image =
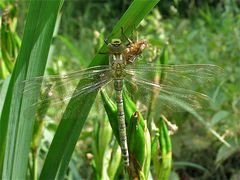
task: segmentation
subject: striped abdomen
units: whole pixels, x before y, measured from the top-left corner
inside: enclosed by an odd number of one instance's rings
[[[123,98],[122,93],[123,83],[123,79],[115,79],[114,82],[114,86],[116,93],[116,99],[118,115],[118,122],[119,130],[120,144],[122,152],[122,155],[124,162],[125,167],[128,167],[129,165],[129,156],[127,143],[126,128],[125,121],[125,117],[123,105]]]

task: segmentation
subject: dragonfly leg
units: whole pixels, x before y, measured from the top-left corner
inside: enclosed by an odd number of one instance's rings
[[[107,46],[109,43],[108,38],[105,38],[104,41],[104,42]]]
[[[126,40],[127,38],[127,40],[129,44],[133,43],[133,41],[125,35],[123,28],[122,26],[121,29],[121,33]]]
[[[108,55],[112,53],[108,52],[98,52],[98,54],[108,54]]]

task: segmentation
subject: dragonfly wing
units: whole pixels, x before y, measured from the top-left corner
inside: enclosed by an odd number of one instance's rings
[[[152,80],[157,77],[160,79],[158,81],[162,84],[177,87],[186,89],[191,88],[195,85],[205,87],[211,82],[215,80],[220,76],[218,75],[223,75],[223,70],[219,67],[215,65],[209,64],[198,64],[176,65],[158,65],[151,63],[149,63],[144,65],[142,64],[138,64],[130,66],[127,67],[126,72],[129,74],[137,76],[135,77],[140,77],[146,79],[150,79]]]
[[[51,105],[60,106],[67,103],[70,99],[78,96],[85,95],[91,92],[99,90],[102,87],[112,81],[111,74],[111,69],[107,66],[97,66],[93,67],[78,71],[65,75],[54,75],[45,77],[43,76],[24,81],[20,84],[21,86],[21,92],[26,95],[30,93],[39,93],[40,90],[40,95],[39,100],[34,104],[30,106],[34,107],[37,106],[38,110],[42,111],[41,109],[45,107],[45,105],[51,103]]]
[[[79,81],[79,80],[88,78],[92,79],[92,76],[98,76],[105,73],[105,72],[109,71],[109,66],[94,66],[96,67],[92,67],[78,71],[73,72],[65,75],[59,75],[41,76],[32,78],[24,81],[19,84],[24,92],[31,91],[32,91],[35,89],[39,89],[39,86],[43,86],[41,87],[44,88],[48,89],[50,85],[51,86],[55,86],[57,90],[58,89],[59,89],[61,85],[64,86],[68,86],[68,84],[70,85]]]
[[[125,79],[126,84],[127,88],[128,91],[131,95],[134,100],[135,97],[135,101],[139,100],[145,103],[146,107],[150,105],[145,102],[150,102],[156,100],[155,106],[162,112],[168,111],[166,112],[193,111],[203,108],[203,107],[207,107],[210,101],[210,98],[204,94],[187,89],[182,88],[178,86],[172,86],[167,83],[165,84],[158,84],[153,81],[136,76],[137,75],[128,74]]]

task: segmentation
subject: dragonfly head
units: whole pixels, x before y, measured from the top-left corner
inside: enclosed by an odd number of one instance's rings
[[[112,38],[111,43],[108,44],[108,47],[111,53],[122,53],[125,48],[125,47],[122,43],[120,39],[113,39]]]

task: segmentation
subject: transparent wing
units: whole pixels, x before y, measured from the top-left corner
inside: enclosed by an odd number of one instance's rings
[[[111,73],[111,69],[107,66],[96,66],[64,75],[60,75],[44,76],[38,77],[28,80],[22,82],[21,85],[23,93],[26,94],[39,92],[39,88],[41,87],[40,93],[40,97],[37,103],[31,106],[40,106],[44,108],[44,105],[51,103],[51,105],[61,104],[66,103],[72,98],[92,92],[98,90],[105,85],[112,81]]]
[[[158,76],[161,79],[157,80],[162,84],[176,87],[187,88],[192,88],[195,84],[206,87],[209,82],[216,80],[216,79],[219,75],[223,74],[223,70],[219,67],[215,65],[209,64],[198,64],[176,65],[158,65],[151,63],[147,63],[149,64],[138,64],[130,66],[128,66],[126,70],[127,74],[129,74],[146,79],[150,79],[152,80]]]
[[[191,111],[193,110],[200,109],[207,105],[210,99],[204,94],[193,91],[186,89],[164,85],[158,85],[143,79],[140,79],[135,77],[131,77],[131,78],[127,76],[125,80],[126,80],[126,84],[128,93],[131,95],[132,99],[136,101],[140,100],[145,106],[145,108],[149,108],[148,107],[151,102],[152,101],[156,100],[155,106],[160,110],[163,112],[167,111],[168,112]]]
[[[144,102],[147,107],[146,101],[156,101],[155,106],[162,111],[191,111],[205,107],[209,104],[210,98],[204,94],[194,91],[195,87],[201,85],[209,85],[211,81],[215,80],[218,75],[222,73],[222,69],[217,66],[213,65],[203,65],[199,64],[187,65],[176,65],[172,66],[170,65],[164,66],[152,64],[148,64],[146,65],[141,65],[129,66],[126,70],[126,78],[125,78],[128,90],[128,91],[135,100],[139,99],[140,101]]]

